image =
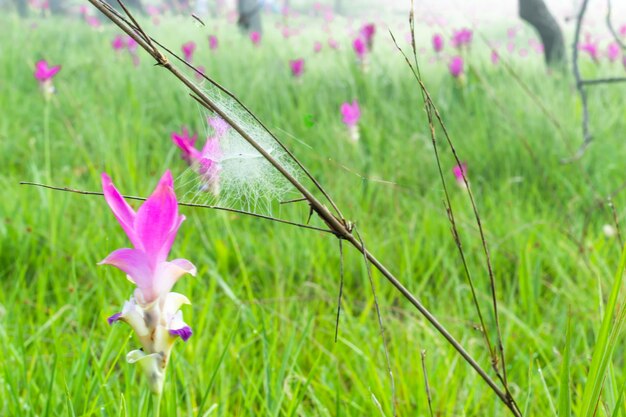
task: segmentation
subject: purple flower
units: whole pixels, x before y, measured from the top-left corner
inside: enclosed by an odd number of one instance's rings
[[[328,46],[332,49],[338,49],[339,46],[337,41],[335,39],[331,38],[329,38],[328,41]]]
[[[473,34],[472,30],[465,28],[458,30],[453,33],[452,42],[452,46],[456,48],[460,48],[464,46],[469,46],[472,40]]]
[[[440,34],[434,34],[432,38],[432,43],[434,51],[437,53],[441,52],[443,50],[444,42],[443,36]]]
[[[452,171],[454,176],[456,180],[459,184],[464,186],[465,182],[463,177],[465,176],[465,179],[467,179],[467,164],[464,162],[459,165],[454,166]]]
[[[613,42],[608,45],[607,50],[607,56],[610,62],[614,62],[619,58],[620,52],[620,46],[616,43],[618,42]]]
[[[204,79],[204,75],[206,71],[205,67],[203,66],[197,66],[195,71],[194,74],[198,82],[202,82]]]
[[[251,40],[254,45],[259,45],[261,40],[261,34],[258,32],[254,31],[249,34]]]
[[[364,41],[360,36],[353,41],[353,48],[359,60],[362,61],[365,59],[367,53],[367,49],[366,45]]]
[[[359,104],[356,99],[351,103],[346,102],[341,105],[340,110],[342,117],[343,123],[350,127],[351,126],[355,126],[358,122],[361,116]]]
[[[184,55],[184,58],[186,62],[191,63],[196,46],[195,42],[191,41],[188,42],[184,44],[183,44],[181,48]]]
[[[173,132],[171,135],[171,138],[175,145],[181,149],[182,153],[182,157],[188,164],[192,164],[194,161],[198,160],[200,155],[198,151],[194,146],[197,139],[197,134],[190,136],[187,127],[182,127],[182,133]]]
[[[464,62],[462,57],[460,56],[453,56],[449,64],[449,70],[452,76],[456,78],[460,77],[463,72],[464,66]]]
[[[122,35],[117,35],[113,40],[111,43],[112,47],[115,51],[119,51],[125,48],[126,47],[126,43]]]
[[[303,73],[304,69],[304,59],[300,58],[301,59],[291,60],[290,59],[289,63],[293,77],[299,78]]]
[[[216,36],[214,35],[210,35],[208,38],[209,44],[209,48],[212,50],[214,50],[218,48],[218,40]]]
[[[318,41],[316,41],[313,48],[315,53],[319,53],[322,49],[322,43]]]
[[[50,67],[46,60],[41,60],[36,63],[35,68],[34,77],[41,83],[50,82],[55,75],[60,71],[61,67],[60,65]]]
[[[495,49],[491,51],[491,61],[494,65],[498,64],[498,63],[500,59],[498,52]]]
[[[140,207],[136,212],[124,199],[116,188],[107,174],[102,173],[102,182],[105,199],[134,248],[117,249],[98,264],[112,265],[126,273],[130,281],[138,286],[134,297],[140,305],[148,305],[167,295],[177,280],[185,274],[195,275],[196,269],[192,263],[184,259],[166,260],[179,228],[185,217],[178,214],[178,205],[173,186],[173,180],[170,172],[166,171],[152,194]]]
[[[588,33],[584,43],[579,44],[578,49],[588,54],[593,61],[597,63],[599,56],[599,50],[597,42],[592,41],[591,37]]]
[[[374,23],[369,23],[362,26],[359,32],[360,33],[360,37],[362,37],[366,44],[369,50],[371,50],[373,46],[373,39],[375,34],[376,28]]]

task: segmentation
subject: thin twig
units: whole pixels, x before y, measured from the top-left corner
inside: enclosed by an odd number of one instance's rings
[[[218,206],[190,203],[179,202],[178,205],[182,206],[207,209],[210,209],[241,214],[274,222],[291,225],[296,227],[332,234],[336,233],[330,230],[277,218],[247,211],[224,207]],[[101,192],[89,191],[74,189],[66,187],[59,187],[38,183],[25,181],[21,181],[19,184],[39,187],[53,190],[73,193],[85,195],[101,196],[105,195]],[[129,200],[142,201],[146,201],[145,197],[123,195],[123,197]]]
[[[626,82],[626,77],[609,77],[609,78],[587,79],[581,79],[579,83],[580,83],[581,87],[583,85],[588,85],[609,84]]]
[[[422,350],[421,353],[421,361],[424,378],[425,387],[430,415],[432,417],[434,417],[434,415],[432,407],[431,395],[427,372],[426,364],[425,362],[426,354],[426,350]]]
[[[623,248],[624,244],[621,233],[620,226],[620,225],[615,207],[613,202],[611,198],[609,196],[608,201],[608,205],[611,210],[613,218],[613,221],[615,226],[618,239],[620,245],[620,249]]]
[[[612,14],[612,5],[611,0],[607,0],[607,11],[606,20],[607,26],[613,37],[615,41],[616,41],[623,51],[626,51],[626,43],[623,42],[619,36],[612,23],[611,12]]]
[[[343,247],[343,243],[341,238],[338,239],[339,244],[339,248],[340,266],[339,270],[340,272],[340,282],[338,298],[337,303],[337,309],[335,331],[335,344],[338,340],[338,332],[339,324],[341,309],[341,304],[343,292],[344,280],[344,262]]]

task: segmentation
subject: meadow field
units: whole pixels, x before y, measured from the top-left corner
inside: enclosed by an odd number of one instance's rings
[[[108,22],[94,29],[78,18],[20,18],[10,13],[0,17],[0,317],[0,416],[150,416],[155,414],[145,379],[124,357],[138,345],[129,326],[107,324],[107,317],[119,311],[134,289],[119,270],[96,264],[115,249],[130,245],[103,198],[20,185],[20,180],[101,192],[100,174],[106,171],[124,195],[149,196],[166,168],[172,170],[180,202],[190,200],[181,188],[188,169],[169,136],[185,126],[203,138],[207,136],[206,115],[181,84],[140,50],[136,67],[127,51],[115,52],[110,43],[120,31]],[[507,375],[514,396],[524,416],[556,416],[570,405],[572,415],[580,415],[592,357],[614,279],[621,277],[619,224],[626,213],[625,89],[622,83],[589,88],[590,127],[595,140],[581,159],[563,164],[581,145],[581,106],[570,71],[546,70],[541,53],[508,53],[502,45],[499,62],[493,64],[488,40],[506,44],[509,26],[518,27],[516,51],[537,35],[516,20],[475,28],[472,46],[463,52],[464,76],[451,77],[447,64],[454,53],[448,43],[439,58],[431,49],[431,36],[438,31],[448,40],[453,28],[427,26],[418,15],[416,35],[421,73],[463,163],[479,210],[494,269]],[[257,47],[228,20],[205,18],[205,27],[188,16],[162,16],[158,26],[141,17],[148,32],[178,53],[184,42],[196,41],[194,63],[240,98],[286,145],[322,184],[374,253],[462,343],[484,368],[490,370],[490,360],[449,221],[419,86],[380,22],[365,70],[355,57],[351,35],[368,20],[336,18],[325,33],[314,17],[300,16],[290,23],[301,30],[287,39],[281,34],[282,16],[265,16],[263,39]],[[363,255],[344,244],[344,289],[337,343],[335,333],[340,261],[338,241],[333,235],[212,209],[179,207],[187,218],[181,227],[171,255],[191,260],[198,268],[197,277],[185,276],[174,287],[193,301],[183,312],[195,335],[185,343],[175,343],[161,405],[162,416],[392,416],[392,387]],[[422,416],[436,416],[503,416],[509,412],[473,370],[376,270],[373,274],[394,380],[397,416]],[[467,192],[454,178],[455,160],[438,128],[439,155],[464,250],[491,338],[495,338],[489,280],[479,233]],[[596,416],[624,416],[624,340],[617,336],[604,376]],[[305,203],[280,204],[276,201],[248,209],[304,224],[310,211]],[[63,66],[54,79],[56,93],[47,100],[32,73],[40,59]],[[580,57],[584,77],[624,76],[623,64]],[[357,99],[361,110],[359,142],[353,143],[341,118],[340,105]],[[410,52],[408,13],[389,24],[401,47]],[[305,59],[303,75],[292,77],[288,60]],[[217,49],[208,48],[209,34],[220,40]],[[337,41],[338,49],[328,47],[329,36]],[[324,223],[314,217],[310,224],[323,228]],[[324,45],[315,53],[316,40]]]

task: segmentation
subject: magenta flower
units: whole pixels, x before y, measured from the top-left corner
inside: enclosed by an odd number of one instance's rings
[[[303,73],[304,71],[304,59],[300,58],[301,59],[291,60],[290,59],[289,63],[293,77],[299,78]]]
[[[500,59],[500,57],[497,51],[496,50],[492,50],[491,55],[491,60],[492,64],[497,65]]]
[[[584,52],[588,54],[590,58],[592,58],[594,62],[598,63],[599,54],[599,50],[597,42],[592,41],[591,36],[587,35],[584,43],[579,44],[579,50]]]
[[[472,30],[465,28],[458,30],[453,33],[452,42],[452,46],[456,48],[460,48],[464,46],[468,47],[471,43],[473,35]]]
[[[250,35],[249,35],[252,42],[255,46],[260,44],[261,39],[261,35],[259,32],[253,31],[255,32],[251,32]]]
[[[626,24],[623,24],[619,29],[619,33],[621,37],[626,37]]]
[[[198,82],[202,82],[204,79],[204,75],[206,71],[205,67],[203,66],[198,66],[197,65],[196,70],[194,73],[195,77]]]
[[[209,44],[209,48],[212,50],[214,50],[218,48],[218,40],[216,36],[212,35],[211,34],[208,38]]]
[[[443,50],[444,42],[443,36],[440,34],[434,34],[432,38],[432,43],[434,51],[437,53],[441,52]]]
[[[460,56],[453,56],[449,64],[449,70],[452,76],[456,78],[460,77],[462,75],[464,68],[464,62],[462,57]]]
[[[60,71],[61,67],[60,65],[50,67],[46,60],[41,60],[36,63],[35,68],[34,77],[41,83],[50,82],[55,75]]]
[[[364,41],[360,36],[353,41],[353,48],[357,56],[360,61],[364,61],[366,57],[368,51],[366,45]]]
[[[360,136],[358,127],[358,123],[361,115],[360,108],[356,99],[351,103],[346,102],[341,105],[340,110],[342,117],[342,121],[348,128],[349,133],[351,138],[353,142],[357,142],[359,140]]]
[[[608,45],[607,50],[607,56],[610,62],[614,62],[619,59],[620,51],[620,46],[616,43],[618,42],[613,42]]]
[[[456,180],[459,185],[465,186],[465,182],[463,177],[465,174],[465,179],[467,179],[467,164],[464,162],[459,165],[454,166],[452,171],[454,176]]]
[[[125,48],[126,44],[126,43],[122,35],[117,35],[113,40],[111,43],[112,47],[115,51],[119,51]]]
[[[182,153],[182,157],[188,164],[192,164],[195,161],[199,159],[200,155],[199,151],[194,147],[196,141],[198,136],[197,134],[190,136],[187,127],[182,127],[182,133],[173,132],[171,135],[171,139],[174,143],[177,146],[181,149]]]
[[[183,44],[181,48],[184,55],[184,58],[186,62],[191,63],[196,46],[195,42],[191,41],[188,42],[184,44]]]
[[[332,49],[338,49],[339,46],[337,41],[335,39],[331,38],[329,38],[328,41],[328,46]]]
[[[97,17],[95,16],[86,15],[85,18],[86,23],[91,27],[94,28],[99,28],[101,25],[101,23]]]
[[[375,34],[376,28],[374,23],[369,23],[362,26],[359,32],[361,37],[362,37],[370,51],[373,47],[373,39]]]
[[[314,45],[313,49],[315,53],[319,53],[322,49],[322,43],[318,41],[317,40],[314,44]]]

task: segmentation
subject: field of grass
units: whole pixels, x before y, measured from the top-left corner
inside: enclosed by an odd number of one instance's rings
[[[117,30],[110,24],[97,31],[78,21],[22,20],[9,16],[0,17],[0,259],[0,416],[152,416],[146,380],[123,358],[138,345],[127,325],[108,326],[106,318],[119,310],[133,288],[118,269],[95,265],[113,250],[129,244],[102,197],[78,195],[19,185],[19,181],[33,181],[99,192],[101,172],[106,171],[125,195],[148,195],[166,168],[178,177],[186,168],[168,135],[185,125],[202,134],[205,118],[181,85],[140,51],[141,65],[135,68],[127,54],[116,54],[109,45]],[[590,90],[591,127],[596,140],[579,162],[562,164],[581,144],[581,107],[569,74],[547,73],[539,56],[505,59],[514,73],[489,61],[489,48],[476,36],[462,83],[450,77],[445,62],[430,62],[430,51],[421,58],[424,78],[468,172],[491,250],[498,291],[501,325],[511,389],[524,415],[551,416],[558,405],[567,327],[571,329],[569,374],[572,412],[577,415],[594,345],[621,253],[619,239],[603,234],[603,225],[615,223],[606,198],[611,194],[620,222],[625,212],[624,175],[626,116],[623,88],[616,85]],[[195,59],[213,77],[239,96],[289,147],[327,189],[348,219],[356,223],[369,249],[402,280],[486,369],[490,362],[443,204],[443,195],[419,91],[405,63],[380,26],[367,72],[361,71],[339,22],[334,29],[342,48],[313,54],[313,42],[328,36],[313,28],[285,41],[267,19],[267,33],[257,49],[231,25],[209,21],[205,28],[182,18],[169,18],[149,30],[175,50],[190,39],[199,44]],[[372,294],[361,254],[345,247],[345,285],[338,343],[334,342],[339,272],[338,242],[333,236],[213,210],[180,208],[186,216],[171,255],[191,260],[199,269],[198,277],[183,277],[174,288],[192,300],[184,316],[196,333],[187,343],[177,342],[169,368],[162,405],[162,416],[357,416],[392,415],[391,388]],[[429,416],[421,355],[424,350],[434,416],[507,416],[507,411],[479,377],[410,305],[378,274],[373,273],[395,380],[398,416]],[[454,182],[452,154],[440,138],[441,158],[467,259],[489,327],[493,329],[488,278],[479,235],[466,192]],[[618,339],[597,415],[625,415],[621,395],[624,380],[624,342]],[[55,79],[57,94],[46,102],[31,72],[37,59],[64,66]],[[357,98],[362,108],[360,143],[350,143],[338,106]],[[274,210],[274,215],[305,223],[309,209],[296,203]],[[299,82],[291,78],[287,60],[304,56],[306,71]],[[582,61],[587,76],[610,75],[618,69]],[[418,39],[429,51],[430,31],[420,26]],[[206,35],[217,34],[221,47],[209,52]],[[392,27],[404,47],[407,28]],[[493,28],[489,36],[505,35],[507,28]]]

